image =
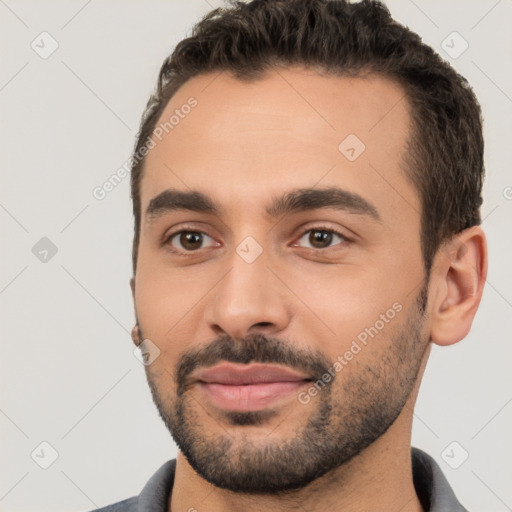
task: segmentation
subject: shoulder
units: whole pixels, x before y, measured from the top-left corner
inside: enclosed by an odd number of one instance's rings
[[[458,500],[449,483],[438,464],[431,456],[419,449],[412,447],[411,451],[412,459],[413,481],[417,494],[424,508],[430,512],[441,512],[445,511],[456,512],[468,512]]]
[[[176,459],[172,459],[163,464],[151,477],[147,482],[139,495],[90,511],[91,512],[137,512],[140,510],[150,510],[154,512],[165,512],[167,509],[167,503],[173,487],[176,463]]]

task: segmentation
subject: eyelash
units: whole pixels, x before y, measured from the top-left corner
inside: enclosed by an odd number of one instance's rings
[[[353,242],[353,239],[346,236],[341,230],[337,230],[330,227],[318,225],[318,226],[311,227],[306,230],[302,231],[297,240],[299,240],[307,233],[318,231],[322,231],[337,235],[343,239],[343,242],[324,248],[307,248],[313,251],[325,251],[337,245],[340,245],[344,242],[349,243]],[[168,246],[169,251],[179,256],[187,256],[199,252],[200,249],[193,251],[176,250],[170,243],[173,238],[182,233],[198,233],[203,235],[210,236],[206,233],[196,229],[185,227],[168,235],[165,239],[163,243],[164,246]]]

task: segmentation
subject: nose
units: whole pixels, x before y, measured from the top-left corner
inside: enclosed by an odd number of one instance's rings
[[[206,322],[215,335],[228,334],[232,337],[239,339],[251,334],[261,333],[271,335],[282,331],[288,326],[291,316],[289,299],[282,283],[276,276],[278,272],[274,269],[270,270],[266,264],[266,258],[262,255],[255,261],[251,263],[245,261],[235,252],[230,260],[230,269],[218,284],[211,295],[205,311]]]

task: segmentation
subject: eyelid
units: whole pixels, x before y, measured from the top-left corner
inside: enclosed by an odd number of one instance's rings
[[[294,242],[292,246],[297,247],[298,246],[296,242],[302,238],[303,236],[312,231],[324,231],[336,234],[345,240],[343,241],[349,243],[354,243],[354,238],[351,236],[346,234],[346,230],[325,225],[319,224],[315,224],[301,229],[300,234],[294,238]],[[311,250],[324,252],[332,248],[343,244],[342,243],[333,245],[325,248],[306,248]]]
[[[182,232],[194,232],[203,234],[208,236],[211,238],[216,238],[210,234],[206,231],[207,229],[211,231],[211,229],[207,227],[208,228],[203,228],[197,225],[191,225],[179,223],[165,231],[162,237],[162,243],[164,244],[168,242],[172,237]]]

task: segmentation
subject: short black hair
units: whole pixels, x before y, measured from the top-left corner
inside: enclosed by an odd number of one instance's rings
[[[256,81],[274,68],[299,65],[338,76],[380,75],[401,84],[411,108],[412,127],[404,157],[407,176],[418,191],[421,199],[421,246],[427,278],[430,272],[434,256],[442,243],[466,228],[480,224],[480,213],[482,186],[484,176],[482,123],[480,106],[467,80],[459,74],[416,34],[393,19],[387,7],[378,1],[369,0],[353,3],[343,0],[254,0],[246,3],[237,1],[228,6],[211,11],[194,27],[191,36],[181,41],[161,67],[156,90],[150,99],[144,113],[134,151],[137,155],[152,133],[169,100],[186,81],[195,76],[211,72],[229,72],[239,80]],[[141,218],[140,185],[143,174],[144,159],[132,159],[131,188],[135,226],[132,257],[134,275],[136,270]]]

